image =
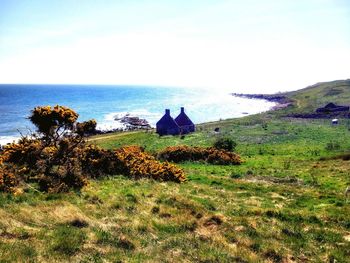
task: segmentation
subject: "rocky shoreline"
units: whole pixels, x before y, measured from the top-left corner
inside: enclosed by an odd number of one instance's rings
[[[293,101],[289,98],[281,94],[249,94],[235,93],[231,93],[232,96],[243,98],[252,99],[258,99],[276,103],[276,105],[272,107],[272,110],[276,110],[285,108],[291,105]]]
[[[121,132],[139,130],[148,130],[152,129],[152,128],[148,121],[145,119],[140,118],[136,116],[133,116],[128,113],[121,117],[117,116],[114,117],[114,121],[115,121],[121,124],[121,127],[117,128],[107,129],[103,130],[97,128],[94,135],[99,134],[105,134],[117,132]]]
[[[115,116],[114,120],[124,124],[129,128],[134,129],[150,129],[151,127],[148,121],[145,119],[140,118],[136,116],[131,116],[130,114],[126,114],[126,115],[120,118],[116,117]]]
[[[276,103],[277,104],[270,109],[272,110],[277,110],[285,108],[291,105],[293,105],[293,100],[282,94],[249,94],[233,93],[230,95],[243,98],[254,99],[258,99],[265,100],[267,101]],[[285,115],[285,117],[295,118],[314,119],[321,119],[344,118],[350,118],[350,113],[348,112],[310,112],[308,113],[294,113]]]

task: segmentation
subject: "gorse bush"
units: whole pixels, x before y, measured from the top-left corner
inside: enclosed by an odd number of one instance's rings
[[[29,118],[37,129],[37,134],[28,137],[24,137],[17,142],[4,146],[1,154],[3,162],[8,166],[17,167],[16,170],[17,181],[22,181],[37,182],[41,191],[54,192],[63,192],[72,189],[79,189],[88,183],[82,173],[81,161],[80,161],[83,150],[85,146],[84,132],[78,132],[76,121],[78,117],[77,113],[67,107],[58,106],[52,107],[48,106],[34,108]],[[91,129],[91,124],[96,121],[89,121],[87,125],[80,125]],[[23,175],[17,172],[19,167],[21,171],[27,171]]]
[[[158,180],[163,181],[167,181],[182,182],[186,180],[183,170],[174,165],[167,162],[162,163],[158,161],[152,156],[144,152],[142,148],[135,146],[131,146],[127,147],[124,147],[115,151],[116,157],[122,164],[120,173],[121,173],[136,179],[144,177],[152,178]]]
[[[220,165],[238,165],[242,163],[242,160],[240,156],[239,155],[229,151],[224,150],[220,150],[213,148],[208,148],[207,147],[206,152],[208,155],[207,159],[206,160],[208,163]]]
[[[94,145],[88,145],[84,150],[82,158],[82,163],[83,171],[91,177],[98,177],[106,175],[121,174],[135,179],[146,178],[151,178],[162,181],[168,181],[181,182],[185,181],[185,174],[181,169],[172,164],[166,162],[162,163],[158,161],[152,156],[144,152],[143,148],[136,146],[129,146],[114,150],[106,150]]]
[[[43,149],[41,141],[37,139],[31,139],[24,137],[19,140],[18,143],[12,143],[4,146],[2,154],[2,158],[3,162],[12,163],[18,165],[25,165],[31,168],[35,167],[37,161],[40,157],[42,153]]]
[[[7,192],[15,192],[16,188],[18,185],[18,181],[13,169],[9,169],[8,167],[0,166],[0,191]]]
[[[85,122],[79,123],[79,121],[76,125],[76,130],[77,134],[81,136],[94,134],[96,131],[97,122],[94,120],[90,120]]]
[[[58,139],[58,137],[64,134],[68,130],[72,130],[75,123],[79,115],[74,111],[66,107],[57,105],[52,108],[51,106],[39,107],[34,108],[30,117],[29,118],[33,124],[37,127],[38,132],[42,134],[45,139],[52,140]]]
[[[216,140],[213,146],[215,146],[213,147],[220,150],[233,151],[234,151],[237,145],[237,143],[233,140],[230,138],[220,138]]]
[[[109,175],[118,173],[120,169],[121,163],[119,159],[117,159],[115,153],[111,150],[105,150],[95,145],[87,145],[84,149],[81,158],[82,167],[83,173],[88,175],[92,178],[97,178],[103,176],[107,174]]]
[[[220,150],[211,147],[209,148],[195,147],[191,147],[183,145],[184,146],[174,146],[168,147],[161,151],[157,155],[158,159],[177,163],[187,161],[204,161],[212,164],[225,165],[237,165],[243,163],[239,155],[225,150]]]
[[[58,106],[35,107],[31,114],[30,119],[37,129],[37,133],[29,137],[23,137],[16,143],[9,144],[1,148],[0,155],[0,191],[15,192],[16,187],[22,182],[36,182],[40,190],[48,192],[64,192],[74,189],[78,190],[87,184],[89,178],[95,178],[108,175],[122,174],[136,179],[145,177],[163,181],[181,182],[185,180],[184,172],[173,164],[159,162],[152,156],[146,153],[140,147],[126,147],[114,151],[102,149],[94,145],[87,144],[84,136],[95,133],[96,121],[92,120],[81,123],[77,122],[78,114],[69,108]]]
[[[196,161],[205,160],[207,156],[205,149],[200,147],[191,147],[183,145],[181,146],[171,146],[166,148],[158,153],[157,157],[158,159],[177,163],[187,161]]]

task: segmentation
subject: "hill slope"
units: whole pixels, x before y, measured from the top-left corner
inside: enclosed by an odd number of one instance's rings
[[[326,105],[327,103],[332,102],[339,104],[350,105],[350,79],[346,80],[339,80],[335,81],[318,83],[300,90],[295,91],[291,92],[281,93],[296,102],[294,110],[298,112],[313,112],[319,107]]]

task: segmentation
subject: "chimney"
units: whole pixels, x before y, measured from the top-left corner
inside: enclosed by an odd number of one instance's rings
[[[184,107],[181,107],[181,113],[184,113]]]
[[[165,115],[170,115],[170,109],[166,109],[165,111]]]

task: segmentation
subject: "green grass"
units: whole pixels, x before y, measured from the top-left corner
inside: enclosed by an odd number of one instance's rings
[[[63,225],[58,227],[52,231],[50,248],[50,252],[55,253],[61,256],[62,255],[71,256],[78,252],[81,248],[84,243],[86,236],[85,232],[79,228],[74,227],[69,225]]]
[[[147,179],[136,181],[118,175],[93,181],[79,193],[45,194],[30,189],[18,197],[0,193],[0,262],[225,262],[324,262],[350,262],[350,200],[345,200],[344,190],[350,183],[350,161],[342,160],[341,155],[350,151],[350,134],[348,120],[340,120],[340,126],[331,126],[328,120],[305,120],[276,117],[275,112],[199,125],[197,132],[183,138],[170,136],[160,137],[153,133],[137,132],[121,134],[110,134],[92,138],[93,142],[105,148],[112,148],[131,144],[143,146],[147,151],[153,153],[171,145],[211,146],[218,136],[230,137],[237,142],[237,151],[245,161],[241,166],[218,166],[201,163],[183,163],[179,165],[186,171],[188,181],[182,184],[159,182]],[[215,127],[220,127],[221,135],[213,133]]]
[[[325,158],[338,155],[350,149],[350,133],[344,120],[335,128],[324,120],[269,119],[265,116],[263,126],[258,116],[202,125],[199,131],[182,139],[178,137],[158,137],[154,134],[140,132],[123,135],[117,135],[95,142],[105,147],[112,147],[131,144],[138,144],[153,152],[168,145],[181,144],[209,146],[217,137],[212,131],[213,127],[219,126],[223,134],[238,142],[237,150],[246,162],[239,166],[218,166],[200,163],[186,163],[180,164],[187,174],[188,182],[182,184],[157,182],[147,179],[136,181],[120,176],[93,181],[78,194],[42,194],[32,191],[16,196],[1,194],[0,215],[1,219],[0,228],[1,252],[12,246],[12,254],[2,252],[0,260],[15,261],[24,257],[31,261],[101,262],[105,261],[157,262],[190,261],[225,262],[246,261],[250,262],[290,260],[301,261],[306,258],[313,262],[335,259],[339,262],[347,262],[349,257],[350,207],[344,196],[343,191],[350,181],[350,162],[341,159]],[[72,226],[72,221],[86,222],[82,228]],[[330,142],[336,142],[339,146],[329,147]]]

